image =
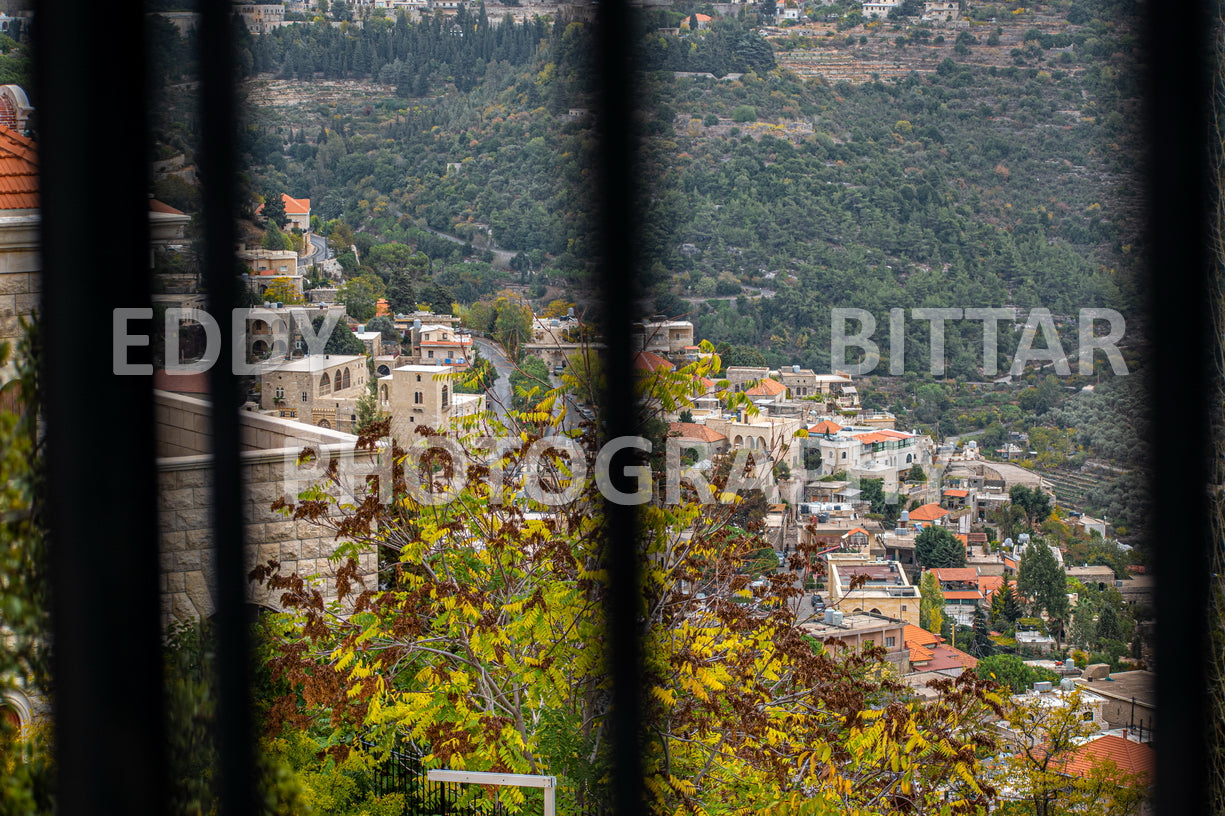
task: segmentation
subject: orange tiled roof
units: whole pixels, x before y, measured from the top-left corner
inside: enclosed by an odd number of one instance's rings
[[[309,215],[310,211],[310,199],[295,199],[283,193],[281,197],[287,215]]]
[[[856,527],[843,535],[842,538],[846,538],[857,533],[861,533],[865,535],[870,537],[870,533],[862,527]]]
[[[636,354],[633,361],[633,367],[637,370],[653,372],[656,371],[671,371],[676,367],[667,360],[660,356],[648,351],[641,351]]]
[[[923,646],[929,646],[938,644],[944,639],[940,636],[912,624],[906,624],[904,628],[903,638],[908,647],[914,645]]]
[[[978,581],[978,572],[976,568],[968,567],[961,568],[932,568],[931,571],[935,576],[937,581],[946,581],[967,582],[974,583]]]
[[[965,498],[968,497],[969,491],[965,489],[947,489],[943,492],[945,496]]]
[[[934,521],[948,515],[949,511],[941,507],[938,504],[930,503],[921,506],[909,512],[909,519],[912,521]]]
[[[933,659],[934,655],[930,650],[918,645],[907,643],[910,654],[909,658],[911,663],[924,663]]]
[[[767,378],[760,381],[758,385],[745,391],[746,396],[776,396],[786,391],[785,387],[781,382]]]
[[[39,207],[39,169],[36,145],[31,139],[0,125],[0,210],[31,209]]]
[[[158,200],[154,199],[149,199],[149,211],[167,214],[181,215],[185,215],[185,213]]]
[[[385,299],[379,298],[376,303],[376,316],[391,316],[391,312],[389,302]]]
[[[902,439],[912,438],[911,434],[890,430],[879,430],[856,435],[854,438],[858,441],[865,444],[870,444],[894,441]]]
[[[830,420],[824,420],[809,428],[809,434],[833,434],[843,429],[841,426]]]
[[[692,423],[674,422],[669,424],[669,431],[677,433],[680,438],[699,440],[705,442],[715,442],[727,440],[727,436],[699,423]]]
[[[1062,773],[1075,776],[1086,776],[1096,766],[1108,761],[1114,764],[1117,769],[1126,774],[1138,774],[1146,779],[1151,778],[1154,766],[1154,751],[1150,746],[1108,734],[1080,745],[1066,756],[1059,764]]]
[[[974,668],[979,660],[967,653],[946,644],[941,644],[931,649],[933,656],[931,663],[924,667],[928,671],[936,671],[959,667],[968,668]]]
[[[1004,584],[1004,580],[1002,576],[980,576],[978,580],[979,589],[985,598],[989,598],[996,592],[1002,589]]]
[[[945,600],[973,600],[982,599],[981,591],[977,590],[946,590],[942,593]]]

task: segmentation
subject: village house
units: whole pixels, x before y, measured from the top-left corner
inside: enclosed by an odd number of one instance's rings
[[[36,144],[10,127],[0,126],[0,174],[6,181],[0,193],[0,340],[15,343],[21,335],[20,319],[29,317],[37,308],[41,290],[40,259],[39,170]],[[0,368],[0,382],[5,378]]]
[[[284,5],[280,3],[236,2],[234,6],[234,11],[242,20],[248,31],[253,34],[266,33],[284,24]]]
[[[694,326],[690,321],[678,320],[647,322],[634,325],[631,341],[635,350],[647,351],[671,357],[685,357],[691,349],[695,348]]]
[[[275,366],[261,375],[260,409],[327,429],[350,430],[356,420],[356,402],[365,391],[368,373],[365,356],[359,355],[339,355],[315,354]]]
[[[960,10],[958,0],[925,0],[922,20],[947,22],[959,20],[960,16]]]
[[[826,557],[828,568],[827,582],[828,590],[827,604],[851,613],[868,612],[902,620],[915,625],[919,625],[919,592],[917,587],[911,585],[901,565],[892,561],[867,561],[862,555],[851,553],[829,553]],[[864,583],[852,589],[852,580],[862,576]]]
[[[800,624],[800,630],[819,641],[836,657],[843,653],[860,651],[866,648],[876,646],[886,649],[885,661],[899,678],[909,671],[909,652],[905,644],[905,632],[908,627],[905,622],[882,615],[858,612],[849,614],[828,607],[822,616],[816,620]]]
[[[698,423],[672,422],[669,426],[669,439],[675,439],[681,447],[682,455],[682,463],[686,461],[685,451],[692,451],[689,457],[695,462],[708,461],[727,451],[729,442],[726,436],[703,424]]]
[[[910,672],[935,673],[948,677],[958,677],[966,668],[974,668],[978,663],[977,658],[946,643],[942,636],[927,631],[918,626],[908,624],[905,628],[905,643],[909,653]]]
[[[457,369],[444,365],[410,365],[397,367],[388,375],[378,379],[378,402],[381,410],[391,415],[392,435],[405,447],[423,435],[417,429],[423,426],[442,436],[452,431],[452,421],[480,413],[485,409],[485,395],[456,393],[452,376]]]

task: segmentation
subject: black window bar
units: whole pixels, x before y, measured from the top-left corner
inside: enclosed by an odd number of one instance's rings
[[[41,181],[46,405],[54,607],[56,738],[61,814],[154,814],[166,811],[158,589],[158,556],[151,378],[114,375],[109,354],[81,352],[81,328],[108,323],[115,308],[148,308],[146,62],[142,47],[115,35],[143,30],[141,5],[40,0],[34,25]],[[1210,328],[1205,297],[1210,278],[1206,223],[1209,164],[1204,100],[1208,92],[1207,3],[1190,3],[1174,9],[1149,5],[1151,302],[1148,334],[1153,343],[1153,497],[1163,522],[1153,548],[1158,576],[1158,809],[1163,814],[1205,814],[1206,730],[1203,664],[1207,586],[1206,473]],[[629,12],[625,0],[603,0],[599,6],[598,81],[602,147],[602,280],[609,394],[602,408],[609,435],[633,433],[628,336],[634,305],[624,272],[635,267],[632,106]],[[246,709],[247,678],[237,422],[231,410],[213,412],[217,565],[223,814],[252,812],[250,716]],[[200,49],[203,92],[206,264],[212,310],[228,343],[228,305],[236,296],[231,264],[235,165],[231,6],[228,0],[201,3]],[[630,507],[609,507],[612,596],[608,611],[619,727],[614,734],[613,812],[642,813],[639,645],[632,609],[637,567],[630,548],[615,549],[633,538],[634,516]],[[235,404],[236,380],[226,365],[216,365],[211,379],[214,405]],[[145,352],[128,350],[133,363]]]

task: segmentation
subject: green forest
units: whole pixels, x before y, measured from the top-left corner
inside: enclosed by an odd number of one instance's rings
[[[1077,312],[1090,307],[1115,309],[1129,321],[1121,347],[1132,375],[1144,374],[1139,271],[1143,264],[1141,78],[1131,3],[1041,3],[1008,21],[1026,47],[1009,50],[992,18],[979,12],[954,51],[927,72],[859,84],[800,78],[777,61],[796,37],[763,39],[756,16],[719,19],[703,31],[674,27],[698,6],[643,13],[638,22],[641,210],[644,229],[640,248],[644,313],[689,317],[698,336],[718,344],[727,364],[794,365],[829,371],[831,308],[852,307],[874,314],[882,356],[878,374],[888,371],[890,309],[1016,307],[1021,317],[1001,324],[995,372],[1007,374],[1028,309],[1049,308],[1076,374]],[[342,235],[357,251],[340,257],[350,275],[374,274],[389,282],[400,258],[414,256],[412,289],[435,303],[489,301],[509,285],[541,307],[557,296],[586,304],[595,260],[592,190],[598,146],[590,77],[591,25],[579,20],[496,20],[483,7],[448,18],[369,17],[361,24],[303,23],[241,40],[241,64],[250,84],[287,88],[352,79],[379,92],[285,107],[249,105],[242,134],[252,192],[278,189],[311,200],[321,232]],[[876,376],[865,383],[865,405],[894,411],[903,422],[942,435],[980,432],[1001,441],[1007,432],[1053,428],[1069,439],[1064,460],[1103,459],[1127,470],[1141,461],[1141,444],[1120,444],[1117,434],[1141,421],[1127,407],[1144,405],[1142,375],[1115,380],[1101,354],[1092,377],[1065,376],[1046,384],[1048,372],[1028,368],[1019,385],[992,387],[983,367],[983,322],[951,321],[944,325],[947,367],[943,379],[927,383],[929,323],[911,318],[905,322],[906,378]],[[869,40],[920,59],[944,34],[895,22],[852,28],[840,22],[837,48],[850,52]],[[172,85],[163,130],[163,152],[191,152],[196,134]],[[1138,524],[1144,513],[1108,478],[1086,498],[1087,507]],[[177,185],[158,192],[188,207],[192,191]],[[166,54],[180,53],[191,44],[163,31]],[[1006,66],[973,63],[996,47]]]

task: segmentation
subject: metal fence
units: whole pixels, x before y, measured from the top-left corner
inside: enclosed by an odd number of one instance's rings
[[[400,741],[376,765],[372,773],[373,792],[380,797],[396,794],[403,795],[403,815],[408,816],[501,816],[509,812],[496,799],[470,804],[459,804],[467,786],[459,784],[430,781],[427,777],[420,752]],[[598,802],[591,791],[579,789],[562,781],[558,787],[558,813],[564,816],[605,816],[609,811]],[[363,747],[367,750],[376,749],[372,743],[364,742]]]

